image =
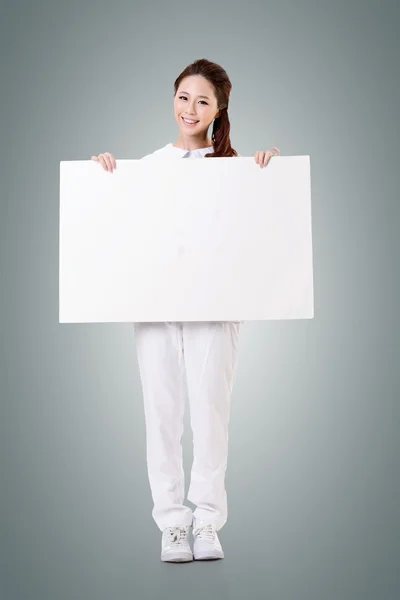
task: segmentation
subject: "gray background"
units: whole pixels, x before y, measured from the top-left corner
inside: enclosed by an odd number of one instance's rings
[[[32,2],[17,0],[1,7],[1,169],[1,571],[2,600],[106,600],[192,598],[298,600],[394,600],[399,597],[399,355],[399,202],[398,185],[399,93],[399,2],[312,1],[204,2]],[[82,160],[109,150],[118,158],[138,158],[178,138],[178,129],[173,116],[173,81],[188,63],[204,57],[222,64],[233,82],[230,109],[232,146],[245,157],[276,144],[284,155],[311,155],[315,312],[314,320],[246,323],[241,332],[238,369],[232,400],[227,482],[229,518],[219,535],[227,557],[223,561],[176,565],[160,563],[161,534],[151,517],[152,505],[146,470],[144,417],[132,324],[58,324],[59,160]],[[192,459],[190,424],[186,411],[184,445],[186,474]]]

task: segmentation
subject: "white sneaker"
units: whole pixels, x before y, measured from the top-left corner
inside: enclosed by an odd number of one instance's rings
[[[195,560],[204,560],[221,559],[225,557],[218,536],[215,525],[211,523],[206,523],[203,521],[195,521],[193,528],[194,545],[193,546],[193,554]]]
[[[180,525],[164,528],[162,535],[162,544],[161,561],[170,562],[188,562],[193,560],[193,554],[188,541],[189,526]]]

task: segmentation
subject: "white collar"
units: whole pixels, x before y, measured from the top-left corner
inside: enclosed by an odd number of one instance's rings
[[[185,149],[179,148],[175,146],[171,143],[169,143],[161,149],[164,153],[176,156],[179,155],[182,157],[189,153],[190,151]],[[210,147],[195,149],[198,151],[202,154],[207,154],[205,153],[213,152],[213,148],[211,145]]]

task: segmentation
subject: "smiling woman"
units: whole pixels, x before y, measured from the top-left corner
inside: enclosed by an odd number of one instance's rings
[[[227,496],[225,486],[225,472],[227,467],[230,400],[236,369],[241,321],[200,322],[139,322],[134,324],[137,354],[144,401],[147,445],[146,450],[148,474],[154,504],[152,515],[162,534],[161,561],[181,562],[225,558],[217,533],[227,522]],[[238,157],[238,152],[231,146],[228,107],[232,85],[226,72],[221,66],[201,58],[186,67],[174,82],[174,115],[179,128],[179,135],[175,144],[170,143],[141,158],[154,160],[176,158]],[[184,478],[181,441],[186,384],[190,406],[194,456],[188,499],[197,506],[194,512],[184,504]],[[115,157],[108,152],[92,159],[98,161],[109,173],[117,168]],[[272,152],[255,152],[255,161],[261,168],[267,165]],[[193,553],[188,542],[188,532],[192,523],[194,540]],[[185,256],[183,246],[178,248],[178,256]],[[212,123],[212,135],[208,138],[208,129]]]
[[[180,134],[175,144],[176,147],[191,150],[213,146],[213,152],[206,154],[205,157],[227,157],[238,156],[237,152],[232,148],[230,140],[230,123],[228,115],[229,98],[232,87],[230,80],[225,70],[220,66],[205,59],[199,59],[190,65],[179,75],[174,84],[174,114],[180,130]],[[213,122],[211,140],[208,136],[208,129]]]

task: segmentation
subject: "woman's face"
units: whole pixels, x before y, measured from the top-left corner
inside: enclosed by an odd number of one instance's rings
[[[217,100],[214,93],[212,85],[202,76],[195,75],[184,78],[181,82],[174,99],[174,113],[182,136],[199,136],[199,134],[206,134],[211,123],[218,114]],[[194,125],[185,123],[184,118],[196,121]]]

